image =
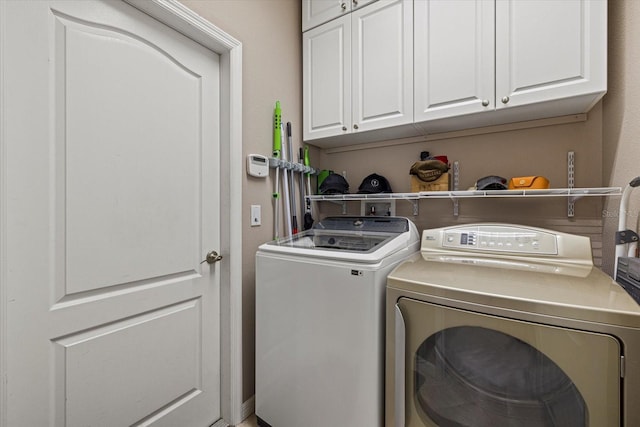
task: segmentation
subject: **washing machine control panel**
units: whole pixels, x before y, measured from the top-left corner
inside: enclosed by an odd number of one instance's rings
[[[422,246],[432,248],[439,247],[456,250],[511,253],[524,255],[531,254],[558,255],[558,244],[556,235],[539,229],[504,225],[472,225],[470,226],[456,226],[424,231]]]

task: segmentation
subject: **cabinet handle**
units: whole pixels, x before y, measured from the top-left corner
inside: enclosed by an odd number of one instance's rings
[[[486,107],[487,106],[490,104],[489,100],[486,99],[482,101],[482,105]]]
[[[358,6],[358,1],[356,0],[352,0],[353,6],[356,7]]]
[[[357,130],[359,128],[357,124],[355,124],[354,123],[353,128]]]
[[[347,127],[345,126],[343,126],[342,129],[343,131],[347,131]]]
[[[343,11],[346,10],[347,6],[346,3],[342,2],[344,3],[341,3],[341,8]]]
[[[501,100],[503,104],[507,104],[509,102],[510,98],[508,96],[504,96]]]

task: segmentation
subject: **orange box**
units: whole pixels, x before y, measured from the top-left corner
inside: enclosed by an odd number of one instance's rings
[[[410,175],[411,183],[411,192],[438,191],[450,191],[450,174],[446,173],[436,180],[429,182],[425,182],[421,180],[415,175]]]

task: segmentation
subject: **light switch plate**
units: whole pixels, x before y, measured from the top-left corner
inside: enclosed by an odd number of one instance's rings
[[[261,224],[261,206],[259,205],[251,205],[251,226],[260,226]]]

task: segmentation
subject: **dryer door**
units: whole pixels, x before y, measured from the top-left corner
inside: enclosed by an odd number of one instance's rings
[[[575,427],[620,425],[620,344],[613,336],[545,325],[481,314],[405,298],[401,298],[397,305],[405,324],[405,337],[404,356],[405,421],[401,424],[410,427],[436,426],[443,427],[493,427],[497,426],[538,427]]]

